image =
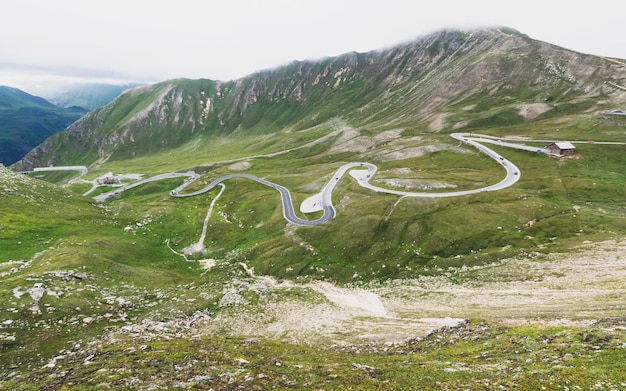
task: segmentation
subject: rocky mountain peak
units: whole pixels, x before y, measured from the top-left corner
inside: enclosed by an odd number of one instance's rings
[[[258,72],[234,81],[191,80],[181,79],[131,89],[110,104],[77,121],[67,131],[52,138],[25,157],[19,167],[61,163],[69,157],[59,143],[73,146],[72,151],[83,151],[87,164],[95,163],[93,150],[101,161],[112,158],[120,159],[179,146],[197,137],[251,130],[256,132],[275,131],[285,127],[306,128],[337,117],[377,127],[416,126],[429,122],[437,112],[445,113],[452,104],[482,96],[492,105],[503,105],[508,101],[519,100],[525,103],[569,104],[583,98],[592,98],[604,102],[617,102],[625,99],[626,69],[623,62],[575,52],[532,39],[508,27],[465,31],[443,30],[394,47],[363,53],[353,52],[317,60],[297,61],[272,69]]]

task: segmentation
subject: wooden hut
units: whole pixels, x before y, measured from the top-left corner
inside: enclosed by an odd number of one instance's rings
[[[570,142],[556,142],[551,144],[546,147],[552,154],[555,154],[561,156],[565,156],[574,154],[576,149],[574,145]]]

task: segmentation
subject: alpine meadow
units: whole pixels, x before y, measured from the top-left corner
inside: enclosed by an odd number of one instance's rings
[[[626,120],[626,60],[583,54],[533,39],[510,28],[445,30],[388,49],[292,63],[230,81],[176,79],[132,88],[45,140],[12,166],[0,168],[0,389],[22,390],[153,389],[257,390],[272,389],[317,390],[491,389],[606,390],[626,388]]]

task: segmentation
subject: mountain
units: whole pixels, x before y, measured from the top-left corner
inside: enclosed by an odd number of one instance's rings
[[[366,53],[352,53],[316,61],[304,61],[257,73],[235,81],[223,82],[207,80],[173,80],[127,91],[110,105],[95,111],[31,152],[21,164],[26,167],[48,164],[63,164],[69,157],[59,143],[72,144],[71,160],[90,164],[99,159],[122,159],[177,147],[199,138],[240,132],[269,133],[285,127],[304,129],[340,117],[372,129],[385,129],[397,127],[421,127],[441,131],[451,129],[455,122],[466,129],[476,128],[490,122],[523,123],[526,119],[517,114],[519,104],[541,104],[547,112],[542,116],[598,110],[623,100],[626,70],[622,62],[574,52],[529,38],[509,28],[472,31],[443,31],[391,49]],[[474,106],[472,110],[459,109]]]
[[[192,80],[178,79],[127,90],[110,104],[93,111],[41,144],[11,168],[22,171],[49,165],[86,165],[95,174],[109,171],[150,175],[192,170],[208,179],[244,170],[289,188],[297,205],[320,189],[324,177],[348,162],[370,162],[380,167],[374,181],[398,189],[475,189],[500,181],[499,169],[483,159],[468,159],[472,152],[460,147],[449,135],[454,132],[482,133],[498,137],[534,138],[533,152],[552,142],[574,140],[619,141],[624,116],[604,116],[603,111],[626,106],[626,68],[623,61],[578,53],[530,38],[509,28],[466,31],[443,31],[389,49],[293,63],[233,81]],[[272,190],[241,185],[243,190],[227,192],[233,214],[240,216],[238,226],[226,224],[206,239],[222,244],[211,253],[217,259],[240,247],[258,272],[280,276],[317,276],[348,280],[357,266],[377,271],[377,264],[424,264],[458,255],[466,258],[479,249],[486,260],[498,258],[496,248],[506,248],[515,253],[545,245],[549,237],[576,239],[576,230],[582,222],[600,229],[595,217],[557,226],[550,236],[527,235],[524,230],[492,232],[496,217],[516,228],[538,219],[560,221],[561,215],[579,202],[621,203],[625,190],[621,184],[621,146],[600,147],[587,156],[579,145],[575,159],[540,170],[550,178],[531,184],[525,170],[533,171],[545,163],[532,154],[516,156],[522,163],[522,184],[526,183],[531,196],[516,186],[518,198],[502,207],[486,204],[487,196],[466,211],[454,207],[456,200],[422,214],[403,207],[392,208],[378,198],[357,192],[346,199],[359,200],[360,208],[347,207],[329,224],[296,230],[302,239],[312,247],[293,246],[294,239],[284,235],[282,209]],[[174,213],[166,218],[178,227],[175,242],[184,243],[195,224],[180,226]],[[246,207],[259,197],[266,200],[254,213],[246,214]],[[384,274],[395,277],[406,274],[414,267],[384,270]],[[277,250],[294,255],[299,266],[289,266],[292,257],[274,259]],[[472,228],[463,231],[448,222],[469,220]],[[534,208],[521,208],[521,200],[529,197],[536,200]],[[237,229],[264,224],[263,234]],[[156,187],[167,193],[174,188],[162,186]],[[312,212],[306,218],[315,219],[321,216]],[[384,217],[393,210],[394,219]]]
[[[63,107],[81,107],[90,110],[96,109],[109,103],[127,89],[136,87],[142,84],[135,83],[119,85],[99,83],[72,83],[58,86],[57,88],[50,88],[40,95],[53,104]]]
[[[468,31],[443,31],[389,49],[293,63],[230,81],[175,79],[127,90],[109,104],[91,112],[48,139],[8,169],[0,166],[0,389],[364,389],[461,389],[620,388],[623,382],[624,330],[626,279],[626,162],[625,145],[626,61],[573,52],[504,28]],[[70,165],[74,171],[15,172],[50,165]],[[561,144],[572,154],[558,155],[545,152]],[[291,197],[297,221],[282,206]]]
[[[0,86],[0,163],[7,165],[11,164],[23,157],[26,153],[45,140],[51,135],[65,128],[86,113],[86,109],[75,107],[64,108],[56,106],[42,98],[31,95],[15,88]]]

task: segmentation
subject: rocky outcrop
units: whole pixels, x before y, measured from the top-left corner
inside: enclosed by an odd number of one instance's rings
[[[296,61],[281,67],[256,73],[238,80],[222,82],[207,80],[173,80],[128,90],[110,104],[91,113],[75,123],[66,131],[53,136],[26,156],[16,167],[21,170],[44,165],[62,164],[69,159],[87,164],[114,159],[124,159],[179,146],[201,135],[205,138],[213,135],[254,129],[306,128],[337,117],[374,127],[385,128],[430,123],[434,115],[440,115],[451,105],[476,96],[486,96],[495,105],[504,105],[512,96],[529,104],[538,103],[550,105],[593,99],[606,104],[626,99],[626,92],[616,87],[626,85],[626,66],[623,62],[575,52],[532,39],[509,29],[490,29],[471,31],[442,31],[390,49],[361,53],[354,52],[314,61]]]

